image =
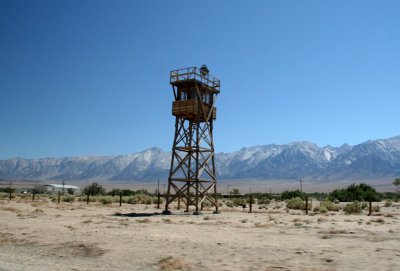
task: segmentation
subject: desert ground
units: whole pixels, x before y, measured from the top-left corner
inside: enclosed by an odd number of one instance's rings
[[[52,202],[44,197],[33,202],[29,199],[0,200],[0,271],[87,270],[109,271],[114,270],[261,270],[265,271],[280,270],[400,270],[400,216],[399,203],[394,203],[386,208],[383,202],[377,204],[381,205],[380,211],[368,217],[366,213],[354,215],[346,215],[341,211],[322,214],[311,212],[307,215],[302,211],[287,210],[284,202],[272,202],[263,208],[253,205],[253,213],[248,213],[248,209],[221,207],[221,214],[213,214],[212,209],[205,209],[202,214],[197,216],[172,208],[172,215],[165,216],[153,205],[108,204],[77,202],[63,202],[59,204]],[[313,201],[314,206],[319,204]]]

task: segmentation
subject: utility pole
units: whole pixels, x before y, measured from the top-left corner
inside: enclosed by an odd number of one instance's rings
[[[9,190],[9,200],[11,200],[12,196],[12,183],[10,183]]]
[[[302,189],[302,179],[300,178],[299,182],[300,180],[300,192],[302,193],[303,192]]]

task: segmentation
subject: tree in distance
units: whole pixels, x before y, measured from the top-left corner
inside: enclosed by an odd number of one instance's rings
[[[89,202],[89,197],[101,194],[105,194],[106,191],[105,190],[102,186],[97,183],[92,183],[92,184],[85,186],[83,190],[83,194],[87,195],[87,205]]]
[[[399,193],[400,191],[400,178],[396,178],[393,182],[393,185],[397,186],[396,187],[396,189]]]

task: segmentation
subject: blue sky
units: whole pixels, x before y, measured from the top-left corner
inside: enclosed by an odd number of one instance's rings
[[[338,146],[344,143],[357,144],[370,139],[385,138],[400,135],[399,119],[400,83],[400,1],[105,1],[0,1],[0,160],[18,156],[26,158],[123,154],[140,151],[153,146],[171,150],[174,128],[174,119],[171,114],[172,90],[169,84],[169,70],[207,64],[212,74],[221,79],[221,92],[217,101],[218,113],[214,131],[216,152],[230,152],[245,146],[288,143],[294,141],[310,141],[322,146],[327,145]]]

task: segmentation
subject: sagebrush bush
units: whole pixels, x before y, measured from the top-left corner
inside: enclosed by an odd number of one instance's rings
[[[392,202],[389,198],[385,203],[384,205],[385,207],[389,207],[392,206]]]
[[[157,204],[158,202],[158,197],[153,197],[152,200],[153,200],[153,204]],[[160,204],[163,204],[164,202],[164,198],[162,197],[160,197]]]
[[[327,206],[323,205],[320,205],[319,208],[319,212],[322,213],[327,213],[328,211],[328,210]]]
[[[226,201],[226,203],[225,203],[227,207],[234,207],[234,205],[232,201]]]
[[[236,206],[241,206],[246,205],[247,200],[244,198],[234,198],[232,201],[233,205]]]
[[[361,207],[364,211],[368,206],[368,203],[364,201],[361,203]]]
[[[99,200],[102,204],[110,204],[114,202],[114,198],[111,196],[102,196],[104,197],[100,197]]]
[[[263,197],[259,199],[258,198],[257,202],[259,205],[268,204],[270,204],[271,200],[265,197]]]
[[[130,196],[126,200],[128,204],[152,204],[153,202],[153,198],[150,196],[143,194],[136,194],[138,195]],[[157,199],[155,199],[156,201],[157,203]]]
[[[62,197],[62,201],[65,202],[73,202],[75,201],[75,197],[71,195],[65,195]]]
[[[9,194],[7,193],[0,192],[0,199],[8,199],[9,198]]]
[[[333,203],[333,202],[326,200],[327,201],[323,201],[320,203],[320,207],[323,206],[328,211],[339,211],[340,209],[340,205],[336,204]]]
[[[299,210],[305,210],[305,206],[306,206],[305,202],[299,197],[297,197],[295,198],[289,199],[287,202],[286,207],[290,209]],[[310,210],[312,209],[312,205],[310,201],[308,204],[308,209]]]
[[[344,206],[343,210],[346,214],[361,213],[362,211],[362,207],[360,202],[356,201],[352,202],[354,203],[349,203]]]

